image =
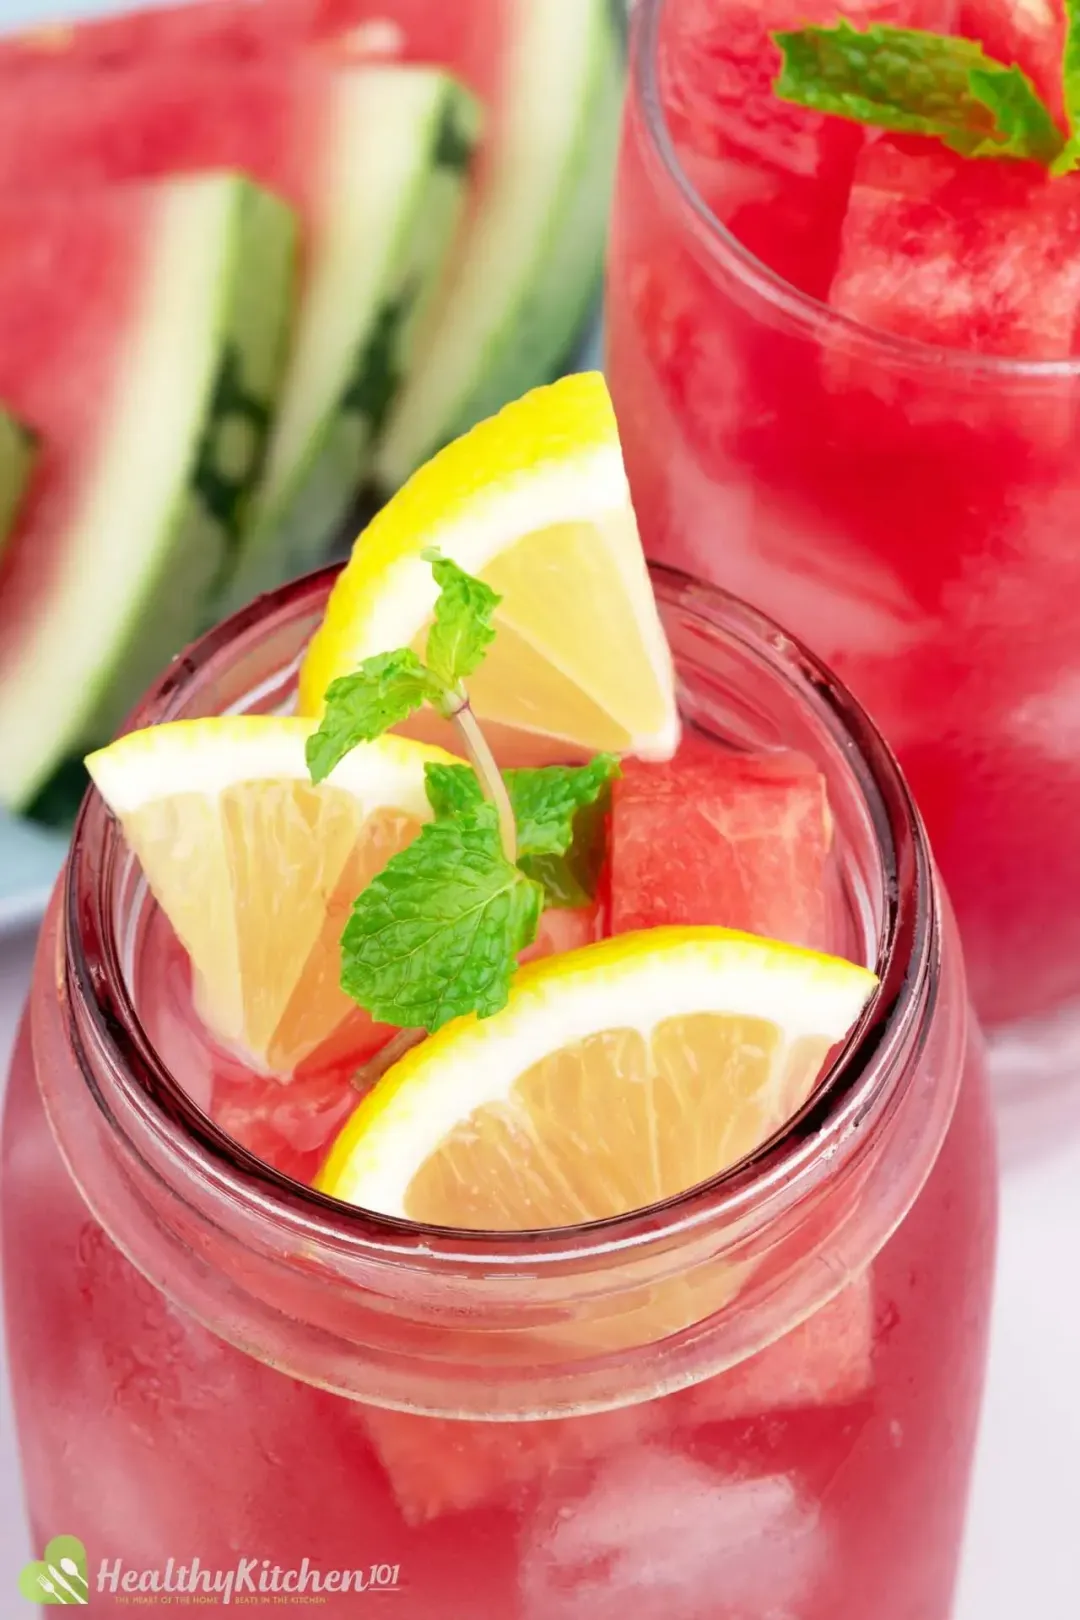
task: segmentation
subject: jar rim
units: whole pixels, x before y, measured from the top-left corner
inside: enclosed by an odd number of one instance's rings
[[[801,290],[757,256],[717,217],[683,165],[665,116],[659,70],[660,32],[666,7],[680,0],[636,0],[632,22],[631,75],[642,117],[649,159],[673,187],[678,206],[700,247],[764,303],[804,329],[819,343],[841,339],[875,353],[884,361],[965,379],[987,376],[1008,382],[1067,380],[1080,376],[1080,357],[1055,360],[981,354],[893,334],[848,316],[811,294]]]
[[[834,1164],[867,1133],[859,1128],[885,1105],[892,1109],[913,1073],[935,1007],[939,976],[939,909],[931,859],[919,814],[891,751],[862,707],[812,653],[761,613],[727,593],[665,567],[650,567],[658,596],[769,660],[816,705],[843,747],[868,806],[882,863],[883,919],[878,945],[878,987],[857,1025],[802,1109],[754,1153],[721,1174],[661,1203],[589,1224],[513,1233],[431,1227],[345,1205],[280,1173],[235,1142],[201,1110],[156,1052],[140,1020],[125,972],[110,900],[121,861],[129,859],[123,835],[93,788],[79,812],[66,876],[61,925],[69,1034],[83,1077],[107,1123],[131,1145],[133,1126],[153,1140],[155,1176],[164,1153],[179,1176],[193,1176],[248,1215],[267,1219],[299,1244],[315,1242],[339,1253],[460,1268],[477,1276],[507,1268],[553,1268],[685,1239],[710,1226],[738,1228],[769,1207],[782,1207],[818,1184],[822,1163]],[[269,624],[320,612],[338,569],[330,567],[261,598],[214,629],[173,663],[126,723],[125,730],[164,719],[194,681],[263,637]],[[87,1024],[106,1063],[89,1061],[79,1019]]]

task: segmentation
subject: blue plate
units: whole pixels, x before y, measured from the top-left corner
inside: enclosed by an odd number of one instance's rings
[[[64,858],[67,842],[62,836],[12,817],[0,809],[0,935],[39,920]],[[0,32],[16,30],[27,25],[130,9],[135,0],[0,0]],[[597,322],[572,370],[599,368],[602,349],[600,326]],[[138,0],[141,5],[174,3],[174,0]]]

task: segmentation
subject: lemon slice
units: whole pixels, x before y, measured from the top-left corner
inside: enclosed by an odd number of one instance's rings
[[[658,615],[634,518],[610,397],[599,373],[575,375],[528,394],[450,445],[419,470],[368,526],[334,588],[323,624],[311,643],[300,674],[300,712],[320,714],[327,686],[371,655],[408,644],[421,653],[438,591],[423,549],[434,546],[468,572],[485,580],[503,598],[495,619],[497,638],[468,684],[472,701],[503,763],[525,757],[530,764],[600,751],[667,759],[675,749],[679,731],[670,654]]]
[[[310,781],[303,751],[313,721],[269,716],[233,716],[174,722],[125,736],[87,759],[89,772],[140,861],[147,883],[191,959],[198,1011],[213,1033],[257,1069],[287,1075],[356,1008],[339,987],[340,937],[351,903],[391,856],[413,838],[430,814],[424,787],[424,763],[448,758],[442,751],[403,739],[386,738],[357,747],[318,789]]]
[[[848,1032],[878,982],[870,971],[846,961],[727,930],[703,927],[660,929],[628,934],[529,966],[517,974],[506,1009],[484,1022],[470,1016],[449,1024],[398,1062],[359,1105],[336,1140],[316,1185],[328,1194],[371,1210],[427,1223],[493,1230],[515,1230],[573,1224],[616,1215],[666,1199],[725,1170],[770,1138],[808,1097],[830,1048]]]

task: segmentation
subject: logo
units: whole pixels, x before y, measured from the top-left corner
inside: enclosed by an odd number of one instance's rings
[[[69,1534],[52,1538],[46,1548],[43,1559],[30,1563],[22,1570],[19,1581],[20,1592],[29,1601],[43,1605],[61,1604],[74,1606],[87,1605],[89,1592],[87,1555],[83,1543]]]

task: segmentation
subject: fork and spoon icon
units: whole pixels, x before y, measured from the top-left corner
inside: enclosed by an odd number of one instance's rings
[[[74,1560],[66,1556],[59,1559],[60,1569],[50,1563],[47,1567],[51,1578],[41,1574],[37,1577],[40,1588],[56,1601],[65,1606],[70,1603],[86,1605],[89,1600],[71,1584],[68,1577],[82,1587],[84,1592],[88,1590],[87,1582],[80,1573]]]

